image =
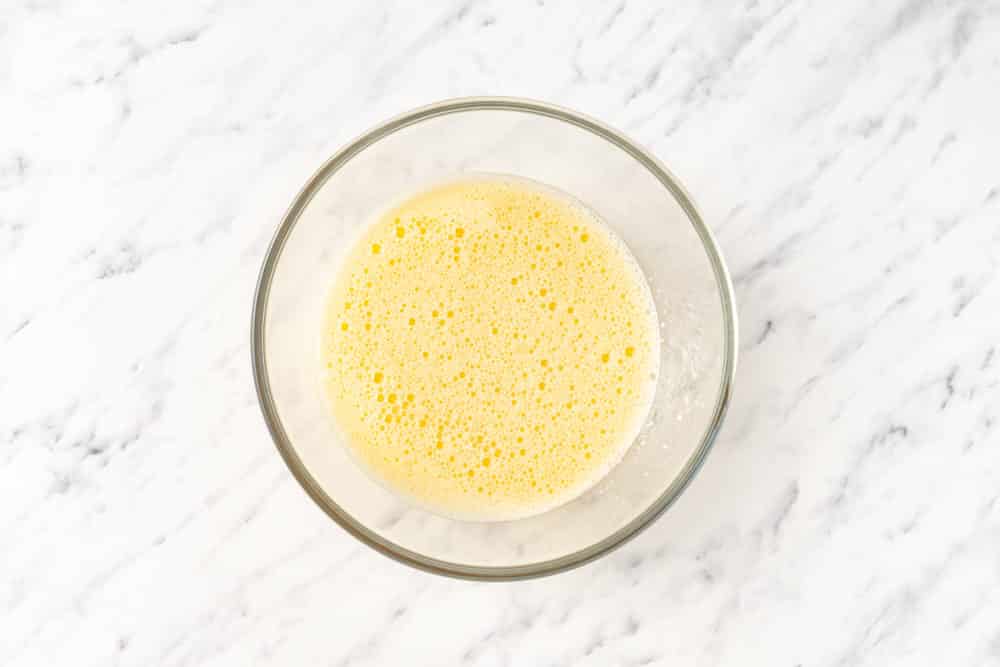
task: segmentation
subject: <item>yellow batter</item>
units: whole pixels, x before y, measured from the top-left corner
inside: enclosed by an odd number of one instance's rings
[[[347,257],[332,290],[323,334],[324,378],[335,420],[356,457],[390,488],[439,513],[471,520],[500,520],[536,514],[574,498],[599,480],[624,455],[649,411],[658,365],[656,314],[643,276],[622,243],[577,202],[551,189],[523,179],[485,176],[440,185],[414,196],[380,216],[364,233]]]

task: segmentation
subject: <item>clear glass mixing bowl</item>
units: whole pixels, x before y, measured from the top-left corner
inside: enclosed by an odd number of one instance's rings
[[[736,321],[731,282],[715,242],[685,191],[658,161],[619,133],[577,113],[534,101],[504,98],[475,98],[445,101],[407,113],[373,129],[329,159],[306,184],[283,219],[266,254],[256,291],[252,327],[253,368],[259,401],[270,432],[287,465],[309,495],[332,518],[362,542],[395,559],[438,574],[486,580],[528,578],[562,571],[603,555],[645,528],[677,498],[701,465],[719,429],[729,400],[736,361]],[[543,514],[514,521],[490,523],[463,522],[443,517],[406,503],[374,480],[355,463],[333,427],[320,379],[319,342],[324,305],[339,262],[358,232],[385,204],[426,184],[471,172],[513,174],[555,186],[590,206],[624,240],[643,269],[655,300],[661,331],[659,383],[647,423],[622,461],[598,484],[574,501]]]

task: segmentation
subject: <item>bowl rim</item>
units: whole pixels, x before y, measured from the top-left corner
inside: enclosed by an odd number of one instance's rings
[[[522,580],[560,573],[580,566],[607,554],[639,534],[676,501],[701,467],[718,434],[730,402],[737,360],[737,318],[732,280],[714,237],[699,213],[690,196],[670,171],[648,152],[616,130],[583,114],[545,102],[519,97],[464,97],[443,100],[405,112],[374,127],[338,150],[317,169],[299,192],[286,212],[266,251],[256,285],[251,320],[251,358],[254,382],[259,405],[273,441],[292,474],[308,495],[327,515],[358,540],[389,558],[424,571],[455,578],[482,581]],[[298,219],[313,197],[332,175],[364,149],[397,131],[420,122],[454,113],[483,110],[497,110],[534,114],[569,123],[609,141],[645,167],[671,194],[684,211],[699,237],[713,269],[724,318],[724,336],[722,377],[712,416],[698,445],[675,477],[655,500],[627,524],[602,539],[574,552],[552,559],[514,566],[478,566],[432,558],[406,548],[382,537],[342,509],[321,487],[302,462],[283,427],[272,396],[265,354],[265,319],[272,280],[284,246]]]

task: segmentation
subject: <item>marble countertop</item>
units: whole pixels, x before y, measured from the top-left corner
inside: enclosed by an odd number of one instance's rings
[[[0,25],[0,665],[643,665],[647,664],[807,666],[1000,664],[1000,315],[1000,4],[994,1],[689,2],[451,2],[417,10],[416,3],[274,3],[221,0],[178,3],[20,2]],[[697,199],[732,268],[741,320],[740,363],[730,416],[706,466],[677,504],[645,533],[601,561],[554,578],[510,584],[456,582],[407,569],[358,544],[310,502],[277,455],[258,412],[249,363],[249,316],[254,283],[266,245],[288,203],[314,168],[346,141],[388,116],[441,98],[478,94],[530,96],[581,110],[623,130],[667,163]]]

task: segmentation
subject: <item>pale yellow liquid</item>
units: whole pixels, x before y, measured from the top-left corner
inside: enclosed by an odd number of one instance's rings
[[[521,179],[483,176],[440,185],[412,197],[380,216],[362,235],[345,260],[332,290],[323,334],[324,380],[335,420],[356,458],[388,487],[437,512],[471,520],[509,519],[539,513],[576,497],[597,482],[618,462],[637,435],[651,402],[659,358],[655,309],[642,273],[621,242],[578,202],[549,188]]]

